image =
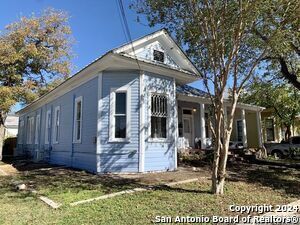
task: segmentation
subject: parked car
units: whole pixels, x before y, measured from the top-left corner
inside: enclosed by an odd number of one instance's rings
[[[291,137],[287,142],[282,141],[281,143],[273,143],[265,144],[268,154],[272,155],[276,155],[277,157],[282,158],[289,156],[293,150],[295,150],[299,149],[299,151],[294,151],[292,154],[300,155],[300,136],[293,136],[295,137]]]

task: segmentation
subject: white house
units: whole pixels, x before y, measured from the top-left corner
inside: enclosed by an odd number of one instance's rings
[[[18,153],[29,155],[34,158],[46,160],[52,163],[60,164],[83,169],[96,173],[109,172],[141,172],[175,170],[177,166],[177,148],[196,147],[200,144],[205,149],[211,136],[206,122],[209,100],[204,92],[186,85],[201,78],[196,68],[168,33],[163,29],[148,35],[133,42],[111,50],[85,67],[66,81],[50,92],[18,112],[20,117],[18,143]],[[251,105],[239,104],[235,120],[235,128],[231,140],[241,141],[245,146],[254,147],[261,146],[260,112],[263,108]]]

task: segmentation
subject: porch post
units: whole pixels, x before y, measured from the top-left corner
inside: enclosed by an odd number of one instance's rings
[[[200,108],[200,118],[201,134],[201,149],[205,149],[206,147],[206,138],[205,121],[205,104],[201,103],[199,104]]]
[[[262,148],[263,144],[261,143],[263,143],[262,138],[262,134],[261,119],[261,113],[262,112],[258,111],[256,113],[257,126],[258,132],[258,138],[259,148]]]
[[[247,132],[246,125],[245,110],[243,109],[241,109],[242,122],[243,126],[243,145],[246,149],[247,145]]]

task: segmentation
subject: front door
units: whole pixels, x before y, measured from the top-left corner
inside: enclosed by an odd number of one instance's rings
[[[183,120],[183,136],[186,140],[187,142],[188,140],[188,145],[189,147],[193,147],[193,132],[192,134],[193,130],[192,128],[193,126],[193,122],[192,115],[184,115]]]

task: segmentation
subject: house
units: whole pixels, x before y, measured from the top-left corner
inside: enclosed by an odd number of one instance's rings
[[[262,125],[263,143],[276,143],[280,142],[285,138],[285,134],[286,128],[282,125],[277,122],[274,113],[273,109],[267,108],[261,112],[262,121]],[[294,124],[291,127],[291,136],[300,136],[300,115],[298,115],[295,120]]]
[[[6,119],[4,124],[5,128],[5,138],[14,137],[16,137],[18,133],[18,126],[19,118],[18,116],[13,114],[9,114]]]
[[[209,106],[210,102],[204,92],[186,85],[195,81],[201,79],[197,69],[167,32],[163,29],[112,50],[108,52],[85,67],[73,76],[50,92],[18,112],[20,117],[18,143],[18,153],[28,155],[37,160],[46,160],[52,163],[66,165],[87,170],[95,173],[112,172],[142,172],[175,170],[177,166],[177,152],[178,148],[195,147],[207,148],[211,135],[207,123]],[[263,108],[257,106],[242,104],[238,104],[236,113],[232,140],[242,142],[244,146],[253,147],[262,146],[260,113]]]

